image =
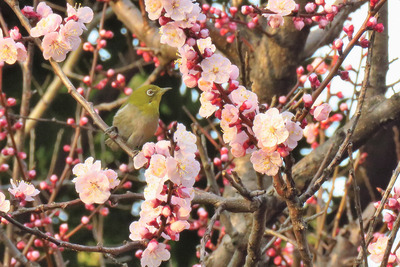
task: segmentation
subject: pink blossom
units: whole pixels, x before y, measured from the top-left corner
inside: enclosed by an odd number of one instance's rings
[[[230,79],[232,80],[236,80],[239,76],[239,68],[235,65],[232,64],[231,67]]]
[[[134,241],[140,241],[146,238],[146,234],[150,233],[149,232],[148,228],[145,222],[141,220],[137,221],[135,221],[131,223],[129,227],[130,233],[129,238]]]
[[[196,42],[200,52],[202,53],[200,54],[204,54],[205,49],[208,48],[210,51],[215,52],[216,50],[216,48],[214,44],[212,44],[212,41],[210,37],[206,37],[208,38],[197,39],[197,41]]]
[[[66,41],[59,33],[55,32],[52,32],[45,35],[42,42],[43,52],[43,56],[47,61],[50,57],[54,60],[58,62],[65,60],[67,54],[71,49],[70,43]]]
[[[67,8],[68,18],[66,18],[67,21],[72,19],[79,23],[80,27],[85,30],[87,30],[86,26],[83,24],[88,23],[90,23],[92,20],[94,15],[93,10],[89,7],[80,7],[77,9],[76,9],[67,3]]]
[[[41,18],[45,18],[54,13],[50,7],[43,1],[44,2],[40,2],[37,6],[36,11],[41,17]]]
[[[269,0],[266,8],[282,16],[284,16],[288,15],[295,9],[296,5],[295,1],[291,0]]]
[[[282,166],[282,160],[279,153],[277,151],[271,152],[267,152],[263,150],[259,150],[252,153],[250,160],[252,163],[255,170],[260,173],[265,174],[272,176],[277,174],[279,170],[279,167]]]
[[[17,27],[12,28],[14,29],[9,30],[9,34],[12,39],[14,40],[18,40],[22,38],[22,36],[20,32],[19,33],[19,28]]]
[[[193,8],[194,4],[189,0],[162,0],[163,5],[166,12],[165,16],[170,18],[175,21],[180,21],[184,19],[185,19],[185,14],[191,12]]]
[[[28,183],[24,181],[18,181],[15,185],[13,180],[11,178],[10,181],[12,188],[7,189],[14,197],[21,198],[26,201],[34,201],[34,197],[40,193],[39,189],[35,189],[34,185]]]
[[[298,122],[294,122],[290,120],[286,120],[285,123],[286,129],[287,129],[289,133],[289,137],[287,139],[284,144],[289,148],[292,150],[297,146],[298,141],[302,139],[303,135],[303,130],[300,126],[300,123]]]
[[[230,104],[226,104],[224,107],[224,108],[221,113],[221,124],[225,124],[229,125],[234,124],[238,121],[239,117],[239,109],[235,106]]]
[[[160,42],[164,44],[167,44],[173,47],[174,47],[178,48],[183,46],[184,45],[186,40],[186,36],[183,30],[178,27],[173,23],[170,22],[160,28],[161,36]]]
[[[196,136],[192,133],[186,130],[186,128],[183,124],[179,123],[178,123],[176,132],[174,134],[174,140],[182,153],[190,154],[194,154],[197,150],[196,140],[197,140]]]
[[[80,163],[75,166],[72,171],[75,176],[78,176],[72,180],[75,184],[75,188],[81,199],[85,204],[91,204],[95,203],[102,204],[109,198],[110,194],[110,190],[118,185],[120,181],[117,179],[117,175],[114,171],[110,170],[101,170],[101,162],[98,160],[93,163],[94,160],[93,157],[89,157],[84,163]]]
[[[57,30],[60,25],[62,21],[62,19],[60,15],[54,14],[49,14],[48,16],[41,19],[36,25],[36,26],[32,28],[30,33],[32,37],[39,37],[55,31]]]
[[[0,194],[0,211],[6,213],[10,210],[10,201],[5,199],[7,198],[5,196],[1,191]]]
[[[223,83],[228,82],[230,76],[231,70],[231,62],[225,57],[219,54],[214,54],[210,57],[206,58],[201,62],[201,66],[203,71],[202,76],[205,80],[212,82],[214,82],[219,84]]]
[[[275,15],[269,15],[267,19],[268,19],[268,24],[273,28],[278,28],[284,24],[284,20],[282,15],[278,14],[273,14]]]
[[[173,222],[170,227],[172,231],[179,233],[186,229],[189,229],[190,225],[187,221],[182,220],[178,220],[178,221]]]
[[[82,35],[83,31],[78,23],[72,20],[69,20],[65,25],[61,25],[60,27],[60,31],[59,32],[63,39],[69,42],[72,51],[77,49],[79,46],[81,42],[80,36]]]
[[[245,103],[246,104],[246,108],[243,112],[243,114],[246,114],[254,111],[258,111],[258,98],[256,94],[248,90],[243,86],[238,86],[238,88],[232,92],[229,96],[229,97],[233,103],[240,107]]]
[[[207,96],[208,95],[204,94],[208,92],[203,92],[200,96],[200,100],[201,106],[199,111],[199,115],[205,118],[207,118],[213,114],[218,108],[217,106],[212,104],[207,98]]]
[[[163,199],[162,198],[161,194],[163,189],[164,183],[168,178],[169,177],[165,176],[161,178],[154,175],[152,173],[150,170],[146,170],[145,174],[146,180],[147,185],[144,190],[144,197],[146,200],[161,199]]]
[[[170,253],[166,247],[166,244],[160,243],[154,240],[151,240],[147,248],[143,251],[141,261],[141,266],[143,267],[147,266],[148,267],[156,267],[160,266],[162,261],[168,261],[170,257]]]
[[[193,5],[192,3],[192,8],[191,12],[186,12],[185,11],[184,16],[181,20],[177,20],[177,25],[182,28],[189,28],[193,26],[196,22],[197,21],[202,21],[206,19],[206,16],[202,13],[201,12],[201,8],[200,8],[198,3],[194,3]]]
[[[145,0],[145,10],[147,11],[149,18],[149,19],[154,20],[158,19],[160,16],[163,9],[163,5],[161,0]]]
[[[162,141],[158,141],[155,145],[155,153],[160,154],[166,157],[170,156],[170,148],[171,144],[169,140],[160,140]]]
[[[195,182],[195,178],[198,174],[200,170],[200,166],[199,162],[195,160],[194,154],[188,155],[183,154],[179,151],[175,153],[173,158],[171,157],[167,158],[166,163],[168,174],[169,179],[175,184],[179,186],[179,185],[183,185],[185,187],[193,187]]]
[[[374,243],[370,243],[368,246],[368,252],[372,253],[371,254],[370,256],[371,260],[375,262],[376,263],[380,263],[383,259],[384,255],[387,245],[389,238],[390,237],[384,236],[380,236],[376,242]]]
[[[315,108],[313,116],[317,121],[321,121],[325,120],[329,117],[329,113],[333,110],[332,109],[330,105],[326,103],[323,103]]]
[[[213,87],[213,81],[210,81],[206,80],[202,77],[200,77],[200,78],[197,82],[199,89],[203,91],[203,92],[207,92],[212,91]],[[210,101],[212,100],[208,99],[206,100]]]
[[[151,174],[159,178],[163,178],[166,175],[167,171],[166,163],[166,159],[163,155],[157,154],[156,154],[152,156],[150,160],[150,164],[148,170]]]
[[[289,132],[285,126],[284,120],[281,114],[279,114],[279,110],[275,108],[271,108],[265,113],[258,114],[255,116],[253,130],[256,136],[259,141],[259,145],[264,148],[270,148],[280,144],[286,141],[289,136]]]
[[[13,64],[17,61],[18,57],[18,49],[15,42],[12,38],[2,38],[1,36],[0,41],[0,62],[4,61],[5,62],[9,64]]]

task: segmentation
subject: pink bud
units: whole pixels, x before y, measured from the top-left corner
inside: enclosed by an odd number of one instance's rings
[[[368,21],[366,25],[366,26],[370,28],[374,28],[377,24],[377,20],[376,17],[371,17]]]
[[[202,29],[199,33],[199,37],[202,38],[207,38],[209,35],[209,30],[207,29]]]
[[[230,7],[230,9],[229,10],[232,16],[236,16],[235,15],[237,12],[238,11],[237,7]]]
[[[130,189],[132,186],[132,182],[128,181],[124,183],[123,186],[124,189]]]
[[[34,242],[34,246],[37,247],[43,247],[43,241],[40,239],[35,239]]]
[[[5,163],[4,163],[0,165],[0,172],[4,172],[9,170],[9,165]]]
[[[316,8],[316,4],[311,2],[310,2],[306,4],[305,7],[305,11],[308,13],[312,13],[314,12]]]
[[[286,96],[280,96],[279,99],[279,103],[283,105],[284,104],[285,104],[287,100]]]
[[[295,28],[299,31],[300,31],[304,28],[305,24],[304,20],[302,19],[295,19],[293,20]]]
[[[221,161],[225,163],[228,162],[229,159],[228,154],[221,154]]]
[[[107,216],[109,213],[109,209],[106,207],[104,207],[100,209],[100,214],[103,216]]]
[[[69,228],[67,223],[64,223],[60,225],[59,228],[60,235],[62,236],[66,234]]]
[[[249,22],[248,21],[247,26],[249,29],[253,29],[257,26],[256,25],[255,23],[251,21],[252,22]]]
[[[82,117],[80,120],[80,124],[79,122],[80,126],[83,126],[87,124],[89,120],[87,117]]]
[[[384,31],[384,27],[382,23],[378,23],[374,28],[374,30],[378,32],[379,33],[383,32]]]
[[[347,110],[348,110],[348,106],[347,103],[341,103],[339,107],[339,109],[343,112]]]
[[[228,36],[226,39],[227,42],[229,43],[233,43],[235,39],[235,35],[231,34],[233,35]]]
[[[213,161],[214,165],[218,167],[220,167],[222,163],[220,158],[216,157],[215,157]]]
[[[54,185],[58,180],[58,179],[57,175],[54,174],[50,176],[50,180]]]
[[[74,125],[75,124],[75,120],[72,118],[68,118],[67,120],[67,124],[70,125]]]
[[[22,38],[22,36],[20,32],[19,33],[19,29],[16,25],[14,28],[9,31],[9,33],[10,37],[14,40],[18,40]]]
[[[163,207],[161,212],[164,217],[168,218],[171,214],[172,212],[170,207],[169,206],[165,206]]]
[[[16,99],[15,98],[11,98],[11,97],[7,99],[7,106],[11,107],[15,105],[16,105]]]
[[[81,223],[85,225],[89,223],[90,220],[89,219],[87,216],[83,216],[81,219]]]
[[[253,7],[244,5],[244,6],[241,7],[241,12],[243,15],[247,15],[253,12],[254,11]]]
[[[312,106],[313,102],[312,96],[309,94],[304,94],[302,99],[303,99],[304,104],[306,108],[310,108]]]
[[[343,40],[341,39],[336,39],[333,44],[336,49],[338,50],[342,50],[343,44]]]
[[[314,118],[318,121],[323,121],[325,120],[329,117],[329,113],[333,110],[332,109],[329,104],[325,103],[323,103],[315,108],[314,113]]]
[[[147,249],[151,252],[156,250],[158,246],[158,242],[154,239],[152,239],[148,244]]]

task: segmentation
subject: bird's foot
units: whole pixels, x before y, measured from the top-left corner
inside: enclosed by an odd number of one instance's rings
[[[111,139],[115,139],[118,135],[118,128],[114,126],[112,126],[108,128],[105,131],[105,132]]]

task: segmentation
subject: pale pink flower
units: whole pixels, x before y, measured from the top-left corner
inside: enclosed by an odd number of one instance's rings
[[[50,7],[46,4],[47,3],[43,1],[39,3],[36,8],[36,11],[41,17],[42,18],[48,17],[51,14],[53,14],[51,7]]]
[[[55,31],[57,30],[60,25],[62,21],[62,19],[60,15],[56,14],[49,14],[48,16],[43,18],[37,23],[35,27],[32,28],[30,33],[32,37],[39,37]]]
[[[16,45],[15,41],[11,38],[0,38],[0,62],[4,61],[5,62],[8,64],[13,64],[17,61],[18,57],[18,48]]]
[[[230,76],[231,70],[231,62],[225,57],[219,54],[214,54],[210,57],[206,58],[201,62],[201,66],[203,71],[202,76],[205,80],[214,82],[219,84],[223,83],[228,82]]]
[[[193,154],[197,151],[197,147],[196,143],[197,139],[195,135],[192,133],[186,130],[186,128],[183,124],[179,123],[178,123],[176,132],[174,134],[174,140],[182,153],[187,154]]]
[[[75,176],[78,176],[71,181],[75,183],[75,188],[81,200],[86,204],[91,204],[95,203],[102,204],[109,198],[110,194],[110,189],[116,187],[120,182],[117,178],[116,172],[112,170],[101,170],[101,162],[98,160],[93,163],[94,160],[93,157],[89,157],[84,163],[80,163],[74,166],[72,171]]]
[[[197,86],[198,82],[195,76],[191,75],[183,74],[182,72],[182,79],[185,84],[188,88],[193,88]]]
[[[259,146],[266,148],[270,148],[280,144],[286,141],[289,136],[289,132],[286,128],[283,118],[281,114],[279,114],[279,110],[275,108],[271,108],[264,113],[260,113],[255,116],[253,130],[256,136],[259,141]]]
[[[170,18],[175,21],[180,21],[184,19],[186,13],[190,13],[192,11],[194,4],[189,0],[162,0],[163,5],[166,12],[165,16]]]
[[[203,92],[200,96],[200,100],[201,106],[199,111],[199,115],[205,118],[207,118],[211,116],[218,108],[217,106],[212,104],[208,99],[206,93],[208,92]]]
[[[255,111],[258,111],[258,98],[256,94],[248,90],[243,86],[240,86],[230,94],[229,97],[233,103],[240,107],[244,104],[246,105],[246,109],[242,112],[245,114]]]
[[[304,130],[303,133],[306,138],[307,143],[311,144],[315,142],[317,137],[319,133],[319,125],[314,123],[311,123],[307,125]]]
[[[170,156],[170,148],[171,144],[169,140],[160,140],[162,141],[158,141],[155,145],[155,153],[160,154],[166,157]]]
[[[179,233],[186,229],[189,229],[190,225],[187,221],[181,220],[180,220],[173,222],[170,226],[171,230],[175,232]]]
[[[167,158],[166,163],[169,178],[174,184],[178,185],[182,185],[185,187],[193,187],[195,182],[195,178],[198,174],[200,170],[200,166],[199,162],[195,160],[195,156],[193,153],[192,155],[188,154],[184,154],[179,151],[175,153],[173,158],[171,157]]]
[[[146,181],[147,185],[144,190],[144,198],[147,200],[160,199],[160,193],[161,195],[163,189],[164,183],[168,177],[163,177],[163,179],[160,178],[154,175],[148,170],[147,169],[145,173]]]
[[[279,14],[275,14],[273,15],[269,15],[267,18],[268,24],[273,28],[280,28],[278,27],[283,26],[284,22],[283,16]]]
[[[43,56],[47,61],[50,57],[54,60],[58,62],[65,60],[66,56],[69,51],[71,51],[71,47],[70,45],[59,33],[55,32],[52,32],[45,35],[42,42],[43,52]]]
[[[203,91],[204,92],[209,92],[213,90],[213,81],[206,80],[202,77],[200,77],[197,82],[199,89]],[[207,99],[209,102],[210,100],[208,98],[207,96]],[[204,95],[206,96],[208,95]]]
[[[130,224],[129,229],[130,233],[129,238],[134,241],[140,241],[144,239],[144,235],[148,233],[148,229],[146,223],[141,220],[137,221],[135,221]]]
[[[200,52],[203,54],[205,49],[207,48],[214,52],[216,51],[216,47],[215,46],[212,42],[211,37],[206,37],[208,38],[197,39],[197,41],[196,42]]]
[[[148,158],[145,157],[143,152],[142,151],[138,153],[134,158],[134,167],[135,169],[139,169],[143,167],[144,165],[148,163]]]
[[[332,110],[331,106],[329,104],[325,103],[323,103],[315,108],[313,115],[314,117],[317,121],[321,121],[326,120],[329,116],[329,114]]]
[[[134,167],[135,169],[139,169],[149,162],[149,158],[155,153],[155,144],[152,142],[148,142],[144,144],[141,151],[134,157]]]
[[[233,142],[236,138],[238,133],[238,130],[236,126],[230,127],[226,124],[225,123],[221,123],[220,125],[222,129],[223,135],[223,139],[225,143],[229,143]]]
[[[234,157],[242,157],[246,155],[246,150],[243,146],[243,144],[231,142],[230,144],[231,148],[231,152]]]
[[[140,217],[140,221],[146,223],[146,224],[152,221],[153,221],[159,217],[162,211],[163,207],[162,205],[155,206],[154,201],[154,199],[145,200],[141,205]],[[154,229],[156,228],[148,226],[147,227],[152,233]]]
[[[92,203],[102,204],[107,201],[111,194],[109,190],[110,188],[110,183],[108,178],[103,171],[93,171],[86,174],[73,179],[77,193],[79,193],[79,198],[86,204],[94,204]]]
[[[107,170],[103,170],[103,172],[106,176],[108,178],[109,184],[109,189],[113,189],[120,184],[120,180],[118,179],[118,175],[114,170],[108,169]]]
[[[60,31],[59,32],[63,39],[69,42],[72,51],[77,49],[79,46],[81,42],[80,36],[82,35],[83,31],[79,24],[79,23],[76,22],[72,20],[69,20],[65,25],[61,25],[60,27]]]
[[[184,18],[178,21],[177,20],[177,25],[182,28],[189,28],[193,26],[196,22],[197,21],[202,21],[206,19],[206,16],[200,11],[202,11],[198,3],[194,3],[193,6],[192,11],[190,12],[185,12],[184,14]]]
[[[10,181],[12,188],[7,189],[13,196],[18,198],[22,198],[26,201],[34,201],[34,197],[40,193],[39,189],[35,189],[34,185],[28,183],[24,181],[20,181],[15,184],[13,180],[11,178]]]
[[[239,68],[235,65],[232,64],[231,67],[230,79],[232,80],[236,80],[239,76]]]
[[[149,19],[154,20],[158,19],[160,16],[163,9],[163,5],[161,0],[145,0],[145,10],[147,11]]]
[[[13,29],[9,30],[9,34],[12,39],[14,40],[18,40],[22,38],[22,36],[20,32],[18,27],[14,27]]]
[[[297,145],[298,141],[302,139],[303,135],[303,130],[300,126],[300,122],[293,122],[292,119],[294,116],[294,114],[290,112],[286,111],[281,114],[284,120],[286,128],[289,132],[289,136],[285,142],[283,143],[291,150],[293,150]]]
[[[224,108],[221,113],[221,124],[233,125],[234,124],[238,121],[239,117],[239,109],[235,106],[231,104],[228,104],[224,105]]]
[[[155,176],[159,178],[162,178],[166,175],[167,171],[166,163],[166,159],[163,155],[157,154],[156,154],[152,156],[150,160],[150,164],[148,170],[150,174]]]
[[[148,267],[157,267],[162,264],[160,263],[163,261],[168,261],[170,257],[170,253],[166,247],[166,244],[160,243],[154,240],[151,240],[146,249],[143,251],[141,261],[141,266],[143,267],[147,266]]]
[[[170,45],[170,46],[178,48],[183,46],[185,43],[186,39],[186,35],[183,30],[178,27],[173,23],[170,22],[160,28],[161,37],[160,41],[161,43]]]
[[[288,129],[289,135],[287,139],[284,143],[286,146],[292,150],[297,146],[299,140],[301,140],[303,136],[303,130],[300,126],[300,123],[298,122],[294,122],[290,120],[285,122],[286,127],[287,131]]]
[[[17,49],[17,60],[21,62],[27,61],[26,60],[27,56],[27,52],[26,48],[22,43],[18,42],[15,45]]]
[[[6,213],[10,210],[10,201],[5,199],[7,198],[5,196],[1,191],[0,194],[0,211]]]
[[[288,15],[295,9],[296,5],[295,1],[291,0],[269,0],[266,8],[282,16],[284,16]]]
[[[383,259],[384,255],[387,245],[389,238],[390,237],[384,236],[380,236],[376,242],[374,243],[370,243],[368,246],[368,252],[372,253],[371,254],[370,256],[371,260],[375,262],[376,263],[380,263]]]
[[[255,170],[260,173],[270,175],[268,176],[273,176],[277,174],[279,170],[279,167],[282,166],[282,160],[279,153],[277,151],[271,152],[266,152],[262,150],[259,150],[252,153],[250,160],[252,163]]]
[[[80,27],[85,30],[87,30],[86,26],[83,24],[88,23],[90,23],[92,20],[94,15],[93,10],[89,7],[80,7],[77,9],[76,9],[67,3],[67,8],[68,18],[66,18],[66,21],[71,20],[71,19],[74,20],[79,23]]]

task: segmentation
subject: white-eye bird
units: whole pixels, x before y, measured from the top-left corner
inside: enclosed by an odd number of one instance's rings
[[[113,119],[113,127],[117,128],[118,136],[125,140],[128,146],[133,149],[138,149],[153,136],[156,131],[158,126],[160,101],[165,92],[172,88],[161,88],[155,85],[145,85],[132,92],[127,101],[117,112]],[[113,150],[117,150],[120,146],[110,138],[108,138],[105,143]]]

